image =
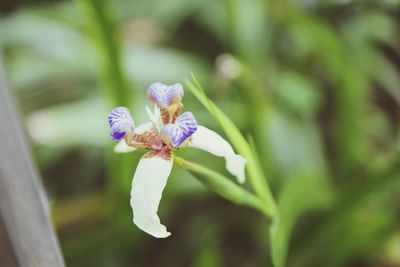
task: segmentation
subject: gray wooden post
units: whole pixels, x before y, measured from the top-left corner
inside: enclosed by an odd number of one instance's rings
[[[18,267],[14,253],[13,253],[11,245],[3,223],[0,216],[0,262],[1,266],[6,267]]]
[[[18,266],[23,267],[65,267],[54,230],[51,223],[49,213],[47,199],[40,179],[35,169],[30,150],[25,138],[24,131],[19,119],[18,112],[10,95],[6,84],[5,77],[6,77],[0,56],[0,215],[12,247]]]

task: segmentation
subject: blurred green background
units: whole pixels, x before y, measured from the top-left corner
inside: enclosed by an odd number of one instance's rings
[[[142,0],[11,1],[3,0],[0,4],[0,48],[4,58],[10,86],[20,105],[30,140],[50,199],[55,224],[67,265],[72,267],[185,266],[205,267],[224,266],[272,266],[270,249],[269,222],[255,211],[233,205],[206,189],[189,173],[174,166],[160,206],[160,218],[173,234],[170,238],[160,240],[147,235],[133,225],[129,199],[131,179],[141,152],[131,155],[113,155],[106,117],[109,111],[117,105],[128,105],[137,124],[145,122],[146,88],[153,82],[180,83],[194,73],[210,97],[233,121],[254,146],[279,207],[284,225],[280,230],[279,246],[287,258],[286,266],[301,267],[369,266],[373,267],[400,266],[400,124],[400,0],[190,0]],[[222,133],[218,125],[187,89],[183,107],[193,112],[200,123]],[[195,150],[178,151],[180,156],[226,174],[223,160]]]

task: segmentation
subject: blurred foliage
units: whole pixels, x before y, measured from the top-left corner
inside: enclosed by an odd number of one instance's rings
[[[0,7],[0,47],[5,60],[11,86],[22,108],[30,138],[53,206],[54,218],[67,264],[72,267],[143,266],[268,266],[369,266],[400,266],[399,146],[400,92],[400,1],[396,0],[220,0],[166,1],[79,0],[54,2],[6,1]],[[190,72],[195,73],[207,95],[234,123],[242,133],[249,153],[257,155],[254,168],[265,176],[278,203],[279,220],[268,221],[254,210],[234,205],[206,190],[193,176],[177,167],[173,170],[160,207],[160,216],[174,235],[164,240],[155,239],[138,230],[132,223],[128,192],[139,153],[131,156],[113,156],[105,117],[113,105],[129,105],[138,124],[145,121],[145,91],[150,83],[157,81],[169,84],[190,79]],[[186,90],[184,106],[193,112],[199,122],[220,132],[218,121]],[[224,174],[223,161],[201,152],[188,149],[177,154]]]

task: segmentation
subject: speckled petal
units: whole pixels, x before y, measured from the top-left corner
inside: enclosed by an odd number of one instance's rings
[[[134,122],[132,118],[128,109],[124,107],[118,107],[114,109],[113,109],[108,116],[108,122],[110,126],[111,130],[110,134],[113,140],[119,141],[120,140],[126,135],[127,131],[135,129],[134,128]]]
[[[115,153],[128,153],[137,150],[137,148],[136,147],[128,146],[125,139],[122,139],[113,149]],[[133,132],[135,134],[142,134],[149,131],[153,128],[153,124],[150,122],[149,122],[136,126]]]

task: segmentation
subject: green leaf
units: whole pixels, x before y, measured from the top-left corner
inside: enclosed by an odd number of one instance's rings
[[[288,251],[290,236],[296,221],[303,213],[312,209],[320,208],[326,206],[331,201],[331,195],[325,183],[320,179],[306,175],[301,175],[292,177],[285,185],[279,199],[278,204],[280,217],[275,218],[270,228],[270,240],[272,260],[275,267],[284,267]]]
[[[265,203],[267,212],[270,217],[274,217],[277,211],[275,200],[269,188],[269,186],[261,170],[261,165],[256,157],[247,141],[227,115],[222,112],[207,96],[199,83],[192,73],[192,77],[195,83],[194,84],[188,80],[184,80],[189,89],[199,101],[219,123],[235,149],[248,160],[247,167],[252,185],[256,193]]]
[[[229,45],[231,45],[235,53],[247,61],[256,64],[265,57],[266,47],[268,44],[268,28],[270,25],[266,23],[267,19],[267,5],[265,1],[261,0],[250,0],[246,1],[236,0],[226,0],[224,8],[226,12],[228,24],[226,27],[230,35],[229,41]]]
[[[207,187],[215,192],[224,198],[238,205],[242,205],[254,208],[260,211],[264,214],[268,213],[263,204],[256,196],[239,186],[228,178],[216,172],[201,165],[196,164],[183,159],[179,157],[175,157],[175,162],[183,168],[189,172]]]
[[[371,177],[366,178],[373,173],[366,174],[365,179],[361,185],[358,181],[350,181],[342,185],[335,198],[336,202],[330,210],[303,241],[301,248],[294,256],[294,261],[301,266],[309,266],[311,262],[316,266],[344,266],[346,261],[349,261],[356,254],[361,252],[370,255],[367,251],[370,250],[376,252],[381,245],[385,235],[390,234],[390,229],[394,230],[393,223],[395,224],[396,219],[393,215],[393,209],[381,207],[387,207],[391,204],[395,205],[390,196],[395,196],[398,191],[400,185],[399,174],[399,169],[400,163],[397,157],[390,162],[390,166],[378,171]]]

